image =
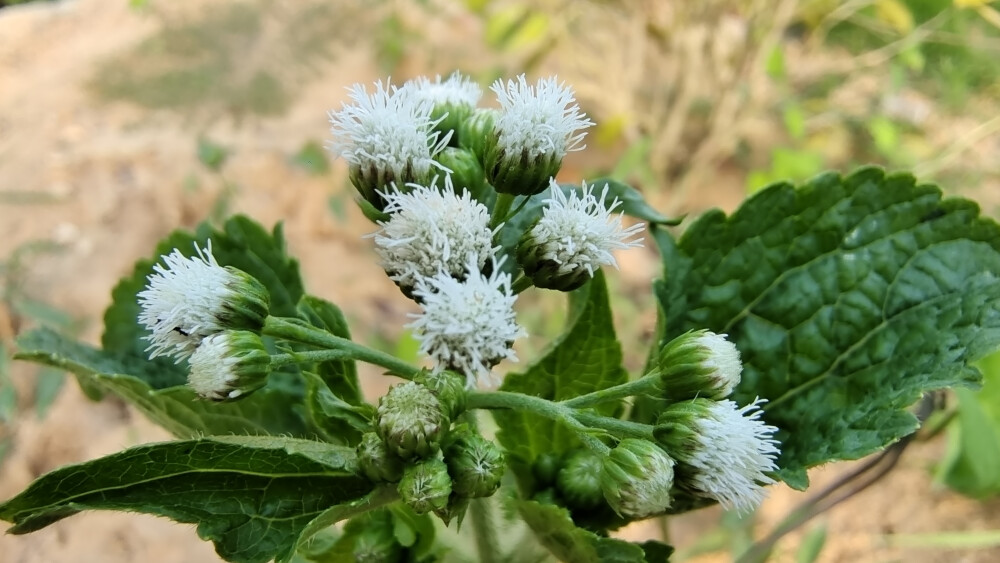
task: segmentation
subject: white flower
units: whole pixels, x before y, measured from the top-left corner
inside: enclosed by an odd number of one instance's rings
[[[339,111],[331,111],[329,115],[335,140],[331,150],[348,161],[360,176],[374,189],[380,189],[392,181],[403,182],[422,178],[428,175],[432,167],[443,168],[432,158],[447,145],[450,134],[443,135],[433,130],[440,120],[430,117],[434,105],[422,101],[414,92],[413,86],[399,88],[378,81],[372,94],[360,83],[349,88],[352,104],[344,103]]]
[[[496,94],[502,110],[495,124],[499,134],[498,146],[513,158],[518,159],[525,151],[530,159],[546,156],[562,159],[567,152],[584,148],[581,142],[585,135],[582,130],[595,124],[579,111],[572,89],[557,81],[556,77],[541,79],[533,86],[529,85],[522,73],[516,81],[510,80],[506,84],[499,79],[490,87]]]
[[[557,275],[570,275],[585,269],[591,277],[601,266],[610,264],[617,268],[617,262],[612,254],[613,250],[641,246],[642,239],[632,238],[644,228],[642,224],[624,227],[622,221],[623,213],[611,213],[622,204],[617,198],[608,206],[604,205],[609,188],[606,184],[599,199],[593,193],[593,186],[588,186],[584,181],[582,195],[573,190],[568,197],[553,179],[550,183],[551,198],[547,199],[542,217],[529,232],[532,250],[537,259],[557,264]]]
[[[259,328],[267,314],[268,296],[266,289],[254,278],[234,268],[220,266],[211,252],[211,240],[202,249],[195,244],[196,256],[186,257],[177,248],[170,254],[162,257],[164,265],[155,264],[145,289],[137,294],[140,313],[137,320],[152,333],[145,337],[149,344],[150,359],[163,355],[173,356],[177,361],[189,358],[204,338],[228,328]]]
[[[763,486],[775,483],[765,472],[777,471],[776,458],[780,454],[779,443],[772,438],[777,428],[760,420],[761,411],[759,405],[765,401],[758,399],[741,409],[731,400],[715,402],[705,401],[708,406],[708,416],[695,417],[692,424],[697,445],[684,461],[695,468],[690,483],[698,494],[716,500],[725,507],[747,512],[757,507],[765,496]]]
[[[248,331],[225,331],[205,337],[190,358],[189,386],[203,398],[220,401],[239,398],[265,385],[270,369],[270,358],[259,336]]]
[[[482,90],[479,85],[456,71],[442,82],[441,77],[437,76],[433,82],[426,77],[419,77],[412,81],[414,89],[413,94],[417,100],[430,103],[436,106],[441,105],[466,106],[473,108],[477,105],[482,95]]]
[[[511,344],[526,333],[516,322],[513,306],[517,296],[512,293],[510,275],[499,271],[502,261],[493,265],[493,271],[489,277],[481,274],[474,257],[470,256],[467,262],[465,279],[460,281],[443,271],[430,278],[418,278],[414,293],[421,300],[423,312],[412,316],[416,319],[406,326],[413,329],[420,343],[419,352],[436,360],[439,368],[453,369],[465,375],[469,386],[473,385],[477,378],[489,380],[490,368],[504,359],[517,360]]]
[[[740,354],[735,345],[726,338],[727,334],[717,334],[710,331],[706,331],[695,336],[696,344],[704,347],[708,354],[704,366],[712,371],[712,378],[715,383],[713,391],[721,397],[729,396],[741,380],[742,366]]]
[[[412,288],[418,279],[432,277],[442,270],[456,279],[464,276],[470,255],[474,256],[477,271],[486,264],[487,259],[492,258],[499,247],[493,246],[493,236],[497,230],[489,227],[490,216],[487,208],[472,198],[464,187],[461,196],[456,195],[450,177],[445,177],[444,190],[410,183],[410,192],[393,191],[380,193],[387,203],[385,211],[391,215],[389,221],[379,222],[381,229],[373,234],[377,253],[387,274],[403,288]]]

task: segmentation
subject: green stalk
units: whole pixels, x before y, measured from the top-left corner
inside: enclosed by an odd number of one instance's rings
[[[576,413],[572,410],[552,401],[524,394],[500,391],[486,392],[470,391],[467,398],[467,408],[472,409],[484,409],[491,410],[506,409],[528,411],[561,423],[576,431],[578,438],[589,448],[596,453],[606,455],[611,449],[599,439],[592,434],[592,430],[575,418]]]
[[[652,394],[656,391],[659,384],[659,378],[657,372],[650,372],[642,377],[622,384],[593,392],[562,401],[558,404],[568,407],[575,408],[588,407],[633,396]]]
[[[499,543],[492,504],[489,497],[470,500],[469,513],[473,529],[479,562],[487,563],[498,563],[504,559]]]
[[[522,275],[514,281],[511,287],[513,294],[518,294],[527,289],[533,286],[533,282],[529,277]]]
[[[507,217],[516,196],[511,194],[499,193],[493,208],[489,226],[491,230],[497,228]]]
[[[380,366],[386,369],[392,374],[407,379],[413,379],[421,370],[391,355],[354,342],[348,339],[336,336],[322,329],[302,324],[294,319],[269,316],[265,321],[262,331],[264,335],[324,348],[324,351],[343,353],[342,357],[335,354],[330,356],[339,359],[353,359]],[[283,358],[279,361],[289,361]]]
[[[271,367],[276,368],[291,364],[304,363],[318,363],[330,361],[336,361],[353,359],[351,352],[344,350],[329,349],[327,350],[314,350],[271,355]]]
[[[578,421],[590,427],[603,429],[616,436],[642,439],[656,442],[653,433],[654,427],[650,425],[623,420],[611,417],[584,412],[577,412],[574,416]]]

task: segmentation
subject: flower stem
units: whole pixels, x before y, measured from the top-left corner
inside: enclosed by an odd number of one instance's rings
[[[353,359],[352,353],[346,350],[330,349],[324,350],[314,350],[271,355],[271,367],[275,368],[287,365],[301,363],[315,363]]]
[[[656,391],[659,382],[659,378],[656,373],[651,372],[642,377],[622,384],[575,397],[560,402],[560,405],[573,408],[587,407],[628,397],[646,394]]]
[[[532,280],[527,276],[522,275],[513,282],[511,289],[513,294],[518,294],[527,289],[533,286]]]
[[[497,197],[491,216],[489,225],[491,229],[496,229],[507,217],[516,196],[511,194],[500,193]]]
[[[495,563],[503,560],[503,555],[500,548],[492,504],[489,497],[471,500],[469,508],[469,512],[472,524],[479,561],[486,563]]]
[[[656,442],[653,432],[653,426],[585,412],[577,412],[574,416],[580,422],[588,426],[605,430],[613,434],[617,437],[627,437],[648,440]]]
[[[592,429],[582,423],[575,417],[577,413],[561,404],[538,397],[524,394],[500,391],[486,392],[471,391],[468,396],[467,403],[468,409],[507,409],[528,411],[561,423],[576,431],[578,438],[589,448],[596,453],[604,455],[611,449],[598,438],[592,434]]]
[[[305,324],[295,319],[269,316],[265,321],[261,334],[325,348],[319,352],[331,352],[331,359],[355,359],[386,368],[390,374],[407,379],[415,377],[421,370],[387,353],[364,346],[348,339],[336,336],[324,330]],[[279,361],[291,363],[282,357]],[[298,353],[290,355],[299,355],[305,353]]]

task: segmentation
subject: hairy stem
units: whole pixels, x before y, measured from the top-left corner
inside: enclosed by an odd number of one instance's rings
[[[507,217],[516,196],[509,194],[499,193],[493,209],[489,225],[491,229],[496,229]]]
[[[277,354],[271,356],[271,367],[275,368],[287,365],[301,363],[315,363],[353,359],[352,353],[346,350],[332,349],[324,350],[313,350],[289,353]]]
[[[653,426],[585,412],[578,412],[573,415],[578,421],[588,426],[605,430],[617,436],[642,439],[656,442],[653,433]]]
[[[323,348],[326,351],[344,353],[339,359],[350,358],[386,368],[392,374],[407,379],[413,379],[421,370],[389,354],[362,345],[293,319],[269,316],[265,321],[261,334]]]
[[[489,497],[470,500],[469,513],[473,529],[478,557],[482,563],[498,563],[504,559],[500,546],[497,534],[497,529],[492,504]]]
[[[512,287],[512,294],[518,294],[527,289],[533,286],[533,282],[529,277],[522,275],[513,282]]]
[[[648,394],[655,392],[659,379],[654,372],[640,378],[622,384],[575,397],[559,402],[564,406],[574,408],[588,407],[603,403],[622,399],[627,397]]]
[[[524,394],[500,391],[486,392],[471,391],[468,396],[467,403],[468,409],[486,409],[490,410],[505,409],[528,411],[564,424],[568,427],[576,431],[578,438],[589,448],[596,453],[604,455],[611,449],[599,439],[592,434],[592,429],[577,420],[575,411],[562,405],[545,399]]]

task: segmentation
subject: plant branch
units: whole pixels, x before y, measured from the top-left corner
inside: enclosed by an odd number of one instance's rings
[[[473,529],[479,562],[487,563],[498,563],[504,560],[499,543],[493,509],[490,497],[470,500],[469,513]]]
[[[627,397],[647,394],[655,390],[659,380],[655,373],[647,375],[628,382],[575,397],[559,402],[564,406],[574,408],[581,408],[622,399]]]
[[[578,437],[588,448],[599,454],[605,454],[610,451],[609,447],[598,438],[592,434],[593,430],[576,419],[576,412],[553,401],[525,394],[501,391],[483,392],[473,391],[468,394],[466,406],[470,409],[480,409],[495,410],[506,409],[528,411],[543,417],[559,422],[576,431]]]
[[[392,374],[407,379],[413,379],[421,370],[387,353],[364,346],[348,339],[336,336],[328,332],[309,325],[304,324],[295,319],[269,316],[265,321],[262,334],[319,347],[331,352],[344,353],[340,359],[349,358],[362,361],[385,368]],[[286,361],[283,357],[280,361]]]

